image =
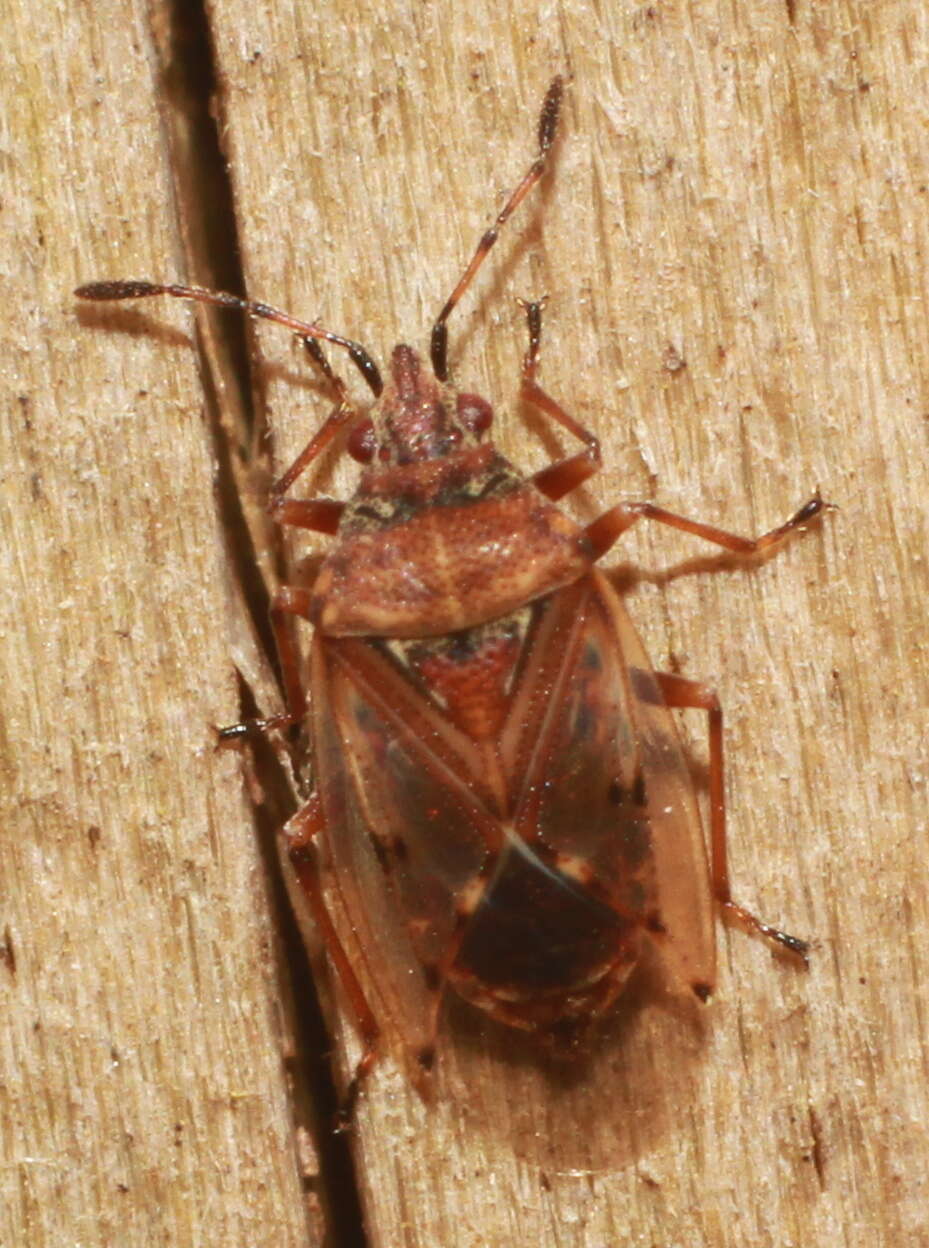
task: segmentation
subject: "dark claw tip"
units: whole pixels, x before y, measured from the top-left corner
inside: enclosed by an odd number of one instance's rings
[[[239,723],[215,729],[216,735],[216,749],[228,748],[238,745],[249,738],[250,732],[250,726],[246,723]]]
[[[800,938],[792,936],[786,933],[778,933],[777,939],[782,946],[801,959],[808,968],[809,960],[810,946],[809,942]]]

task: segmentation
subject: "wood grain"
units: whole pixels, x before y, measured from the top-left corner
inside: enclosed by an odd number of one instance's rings
[[[268,884],[236,760],[214,750],[214,727],[239,715],[227,622],[226,555],[213,498],[211,446],[190,321],[180,309],[133,312],[79,311],[70,291],[89,277],[181,267],[165,130],[159,121],[159,72],[146,10],[104,3],[79,12],[71,6],[17,6],[13,38],[4,41],[3,283],[2,614],[2,807],[4,844],[0,865],[2,1035],[0,1244],[14,1246],[200,1244],[303,1245],[310,1234],[296,1152]]]
[[[733,873],[739,899],[817,943],[808,975],[738,933],[721,933],[721,991],[702,1012],[668,993],[657,966],[645,968],[589,1061],[559,1071],[518,1040],[453,1009],[442,1050],[439,1103],[425,1108],[388,1061],[374,1074],[359,1107],[354,1153],[370,1245],[738,1246],[927,1244],[927,926],[927,338],[929,16],[912,0],[874,6],[629,4],[340,6],[324,15],[294,1],[262,6],[219,0],[208,8],[244,279],[251,294],[359,338],[382,360],[397,339],[419,346],[474,244],[531,156],[537,104],[555,71],[572,77],[552,175],[518,217],[450,327],[454,375],[496,400],[500,446],[528,470],[552,457],[558,441],[514,402],[524,328],[512,297],[550,293],[543,350],[544,385],[602,437],[607,468],[572,504],[583,519],[618,497],[640,497],[747,534],[780,522],[817,486],[842,509],[766,564],[740,569],[680,536],[639,526],[612,559],[657,666],[715,682],[727,712]],[[200,384],[189,313],[166,305],[77,317],[68,293],[80,279],[198,272],[204,246],[187,222],[196,145],[181,152],[163,73],[166,12],[99,6],[90,11],[12,5],[3,90],[10,94],[3,187],[5,246],[2,653],[4,678],[0,978],[6,1026],[0,1051],[0,1244],[318,1243],[325,1224],[306,1216],[285,1061],[293,1035],[273,941],[278,900],[232,757],[212,753],[211,726],[237,717],[234,663],[263,707],[274,699],[227,522],[211,495],[211,459],[233,440],[235,467],[219,492],[243,488],[245,520],[257,515],[238,408],[256,400],[282,465],[314,428],[326,404],[284,334],[262,326],[255,339],[256,393],[229,396],[222,329],[206,329]],[[351,487],[351,466],[327,460],[312,489],[341,496]],[[704,724],[684,719],[696,761],[704,758]],[[341,1069],[358,1048],[335,1015]],[[270,580],[275,560],[255,526],[253,541]],[[212,442],[197,414],[219,396]]]

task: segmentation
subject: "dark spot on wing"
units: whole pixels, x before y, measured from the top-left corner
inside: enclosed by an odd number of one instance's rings
[[[423,973],[427,988],[431,992],[437,992],[441,984],[441,977],[438,968],[435,964],[423,964]]]
[[[389,872],[391,865],[391,859],[387,847],[379,837],[372,832],[369,836],[369,840],[376,856],[381,869],[385,874]]]
[[[639,701],[653,705],[666,705],[652,671],[631,667],[629,671],[631,686],[634,694]]]
[[[609,785],[607,793],[607,798],[610,803],[615,806],[619,806],[624,803],[626,796],[625,791],[619,778],[614,778]]]

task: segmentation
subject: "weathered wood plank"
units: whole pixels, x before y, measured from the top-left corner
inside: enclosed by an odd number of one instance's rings
[[[805,976],[738,934],[723,935],[720,995],[703,1013],[667,995],[656,969],[637,982],[593,1058],[561,1077],[521,1043],[456,1010],[442,1053],[442,1099],[426,1110],[387,1063],[374,1075],[359,1109],[356,1153],[372,1245],[892,1244],[925,1239],[926,726],[926,192],[923,174],[929,28],[918,4],[770,7],[762,13],[721,5],[359,6],[322,15],[283,0],[261,11],[225,0],[210,7],[245,274],[251,293],[363,339],[382,359],[398,337],[424,347],[430,323],[477,238],[531,153],[536,106],[553,72],[573,75],[553,175],[517,220],[451,328],[457,378],[497,399],[500,445],[529,469],[549,458],[556,443],[513,404],[524,328],[510,297],[550,292],[542,368],[546,386],[603,437],[607,468],[574,504],[584,518],[618,496],[641,497],[749,533],[781,520],[818,484],[843,510],[763,567],[727,567],[683,537],[640,528],[611,562],[660,571],[631,581],[629,606],[659,665],[715,681],[727,711],[734,876],[741,899],[819,943]],[[16,205],[0,260],[14,301],[8,313],[3,506],[5,684],[3,914],[13,952],[0,974],[9,1026],[4,1048],[0,1243],[304,1242],[304,1224],[273,1012],[278,993],[267,955],[269,902],[231,759],[211,755],[209,726],[236,716],[229,662],[249,633],[221,590],[230,569],[213,513],[186,312],[160,307],[80,328],[66,291],[86,277],[182,268],[170,218],[166,153],[152,120],[158,85],[148,66],[149,30],[96,10],[82,21],[16,7],[3,82],[15,92],[4,202]],[[279,463],[306,438],[325,406],[285,337],[261,327],[263,381]],[[343,494],[352,467],[327,462],[313,488]],[[687,720],[696,759],[703,757],[703,725]]]

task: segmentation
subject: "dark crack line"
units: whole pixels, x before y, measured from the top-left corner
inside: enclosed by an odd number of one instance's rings
[[[245,290],[233,189],[221,143],[223,124],[223,89],[217,75],[208,17],[202,0],[163,0],[163,7],[153,15],[153,31],[160,58],[166,126],[169,132],[179,226],[185,244],[191,281],[243,295]],[[320,1179],[306,1181],[307,1190],[318,1194],[325,1212],[330,1248],[364,1248],[366,1244],[357,1180],[347,1139],[332,1133],[338,1102],[328,1055],[331,1043],[312,977],[309,960],[286,894],[275,846],[275,832],[294,804],[286,774],[270,748],[262,745],[254,755],[269,801],[255,812],[256,831],[270,882],[269,902],[274,908],[294,1009],[298,1051],[293,1064],[299,1090],[294,1099],[294,1129],[302,1125],[310,1131],[319,1156]],[[240,493],[234,455],[247,460],[265,438],[263,390],[251,366],[251,329],[245,319],[227,313],[214,318],[211,332],[220,349],[218,359],[198,333],[200,368],[218,468],[216,495],[233,575],[237,577],[261,643],[276,670],[277,661],[268,620],[269,593],[260,572]],[[215,368],[221,367],[226,392],[235,394],[245,427],[236,447],[221,416]],[[250,691],[243,680],[239,686],[242,717],[257,713]]]

